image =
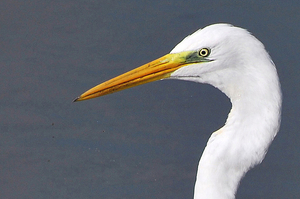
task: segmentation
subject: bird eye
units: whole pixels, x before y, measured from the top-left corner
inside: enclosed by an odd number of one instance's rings
[[[209,56],[210,52],[210,49],[206,48],[203,48],[199,50],[199,56],[204,57],[205,57]]]

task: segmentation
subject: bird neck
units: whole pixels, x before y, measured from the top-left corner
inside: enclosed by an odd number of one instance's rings
[[[240,181],[243,176],[249,169],[262,161],[266,153],[267,149],[277,132],[279,127],[281,99],[280,87],[277,78],[275,74],[275,83],[271,85],[258,84],[259,88],[255,89],[255,83],[252,83],[254,88],[236,96],[230,96],[232,104],[232,108],[225,124],[222,128],[212,134],[209,140],[199,163],[195,188],[194,199],[233,199]]]

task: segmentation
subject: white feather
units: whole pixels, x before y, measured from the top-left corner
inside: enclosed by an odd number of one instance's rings
[[[195,199],[233,199],[240,181],[243,176],[249,169],[262,161],[270,144],[278,131],[280,122],[281,100],[281,95],[280,86],[275,66],[265,49],[262,43],[259,41],[246,30],[226,24],[215,24],[199,30],[187,37],[170,52],[175,53],[206,48],[211,49],[211,53],[208,58],[214,61],[198,64],[193,64],[183,67],[172,73],[171,78],[211,84],[226,94],[230,99],[232,104],[232,108],[225,124],[222,128],[212,134],[209,140],[199,163],[194,196]]]

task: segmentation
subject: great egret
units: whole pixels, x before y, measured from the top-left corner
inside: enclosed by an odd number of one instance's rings
[[[194,199],[233,199],[241,179],[248,170],[262,161],[270,144],[277,133],[280,125],[281,101],[281,90],[276,68],[261,42],[244,29],[227,24],[214,24],[199,30],[187,37],[174,48],[169,54],[105,82],[85,92],[73,101],[79,101],[97,97],[138,85],[166,78],[184,80],[211,84],[227,95],[231,99],[232,107],[224,126],[212,134],[203,153],[199,163],[194,192]]]

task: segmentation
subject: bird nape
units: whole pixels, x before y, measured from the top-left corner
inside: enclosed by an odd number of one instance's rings
[[[261,42],[244,29],[227,24],[214,24],[199,30],[187,37],[181,42],[168,54],[162,57],[98,85],[79,96],[73,101],[81,101],[101,96],[142,84],[162,79],[177,79],[211,84],[227,95],[231,99],[232,107],[224,126],[215,132],[210,137],[199,162],[194,192],[194,199],[233,199],[241,179],[248,170],[261,162],[266,154],[268,148],[278,131],[280,123],[281,101],[281,90],[276,68]]]

